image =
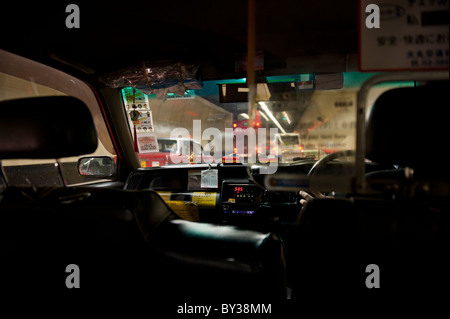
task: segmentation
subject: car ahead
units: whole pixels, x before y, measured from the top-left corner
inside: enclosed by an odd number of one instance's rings
[[[237,115],[237,119],[235,120],[233,124],[233,128],[235,128],[246,129],[250,127],[248,114],[244,113],[242,113]],[[259,110],[255,110],[255,119],[253,120],[254,124],[252,128],[257,129],[261,127],[261,118]]]
[[[292,161],[296,158],[304,157],[303,154],[303,147],[300,140],[300,134],[296,133],[282,133],[280,134],[275,134],[275,138],[278,142],[274,144],[277,151],[276,154],[280,155],[280,162],[287,162]]]
[[[192,139],[186,138],[158,138],[158,152],[138,153],[141,167],[155,167],[167,165],[180,164],[210,163],[214,163],[214,157],[210,155],[205,155],[203,148],[200,143]]]

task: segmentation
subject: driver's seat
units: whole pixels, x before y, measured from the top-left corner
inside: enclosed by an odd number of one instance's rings
[[[445,110],[449,104],[448,87],[447,83],[435,83],[420,87],[393,89],[382,94],[374,104],[367,127],[367,158],[382,165],[399,165],[398,169],[378,171],[366,175],[370,193],[365,195],[352,195],[345,199],[314,199],[306,204],[298,218],[295,253],[293,257],[293,297],[311,296],[311,292],[321,293],[332,290],[343,296],[342,292],[357,292],[356,297],[368,298],[373,297],[373,290],[366,287],[366,280],[369,275],[366,271],[367,265],[376,264],[380,270],[380,292],[385,293],[424,293],[424,288],[445,287],[444,275],[449,270],[444,268],[444,256],[447,252],[444,245],[450,232],[448,197],[448,166],[438,159],[445,155],[442,139],[446,135]]]
[[[416,180],[444,180],[449,178],[449,170],[445,162],[440,161],[446,153],[444,138],[448,135],[448,119],[446,110],[449,102],[448,81],[427,84],[426,86],[399,88],[387,91],[378,98],[373,106],[366,127],[366,157],[372,161],[380,164],[397,166],[402,170],[395,170],[374,172],[365,176],[369,182],[377,178],[403,178],[405,167],[415,170],[412,177]],[[406,173],[411,176],[412,171]]]

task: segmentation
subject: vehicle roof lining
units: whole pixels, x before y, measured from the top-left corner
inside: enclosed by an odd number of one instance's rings
[[[19,23],[21,29],[26,30],[25,41],[12,34],[6,34],[3,40],[5,49],[49,64],[56,67],[79,72],[84,75],[94,72],[96,77],[115,70],[145,61],[171,60],[177,62],[201,64],[204,79],[214,79],[240,77],[234,70],[234,60],[241,55],[246,55],[247,17],[247,6],[245,1],[210,2],[205,0],[196,2],[196,7],[183,1],[174,1],[170,7],[164,3],[146,2],[136,5],[108,5],[91,3],[82,7],[83,17],[80,29],[71,30],[59,25],[67,18],[63,8],[50,6],[34,5],[22,15],[21,20],[7,18],[5,22],[11,27]],[[338,1],[324,0],[320,6],[298,1],[281,0],[277,2],[262,0],[256,4],[256,50],[264,53],[265,72],[269,74],[322,72],[326,70],[345,71],[348,66],[356,65],[358,5],[357,0],[352,0],[344,7]],[[39,16],[54,16],[50,21],[40,21]],[[13,12],[20,9],[9,3]],[[132,15],[128,16],[127,9],[131,9]],[[306,61],[298,60],[299,56]],[[42,15],[37,13],[45,11]]]

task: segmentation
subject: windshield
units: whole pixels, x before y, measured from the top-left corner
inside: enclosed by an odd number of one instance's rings
[[[245,78],[197,82],[194,89],[189,89],[176,93],[166,92],[162,97],[157,89],[125,87],[121,90],[125,110],[128,116],[130,129],[137,145],[136,149],[142,167],[184,164],[240,162],[250,164],[273,164],[292,165],[305,160],[318,160],[329,154],[339,151],[355,150],[356,142],[356,110],[357,96],[360,86],[374,73],[345,72],[341,74],[342,82],[339,87],[320,87],[320,83],[314,81],[318,74],[304,74],[264,77],[264,82],[257,85],[256,108],[253,120],[248,111],[248,90]],[[404,86],[413,86],[415,82],[403,82],[375,86],[369,93],[368,106],[383,92],[393,87]],[[151,136],[158,147],[142,146],[142,136]],[[348,162],[353,165],[353,159],[349,158]]]
[[[286,145],[300,145],[300,140],[299,135],[287,135],[281,136],[280,134],[280,143]]]

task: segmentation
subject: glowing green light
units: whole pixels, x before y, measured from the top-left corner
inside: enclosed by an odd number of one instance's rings
[[[215,84],[233,84],[246,83],[247,78],[243,78],[239,79],[229,79],[217,81],[212,81],[210,82],[215,82]]]

